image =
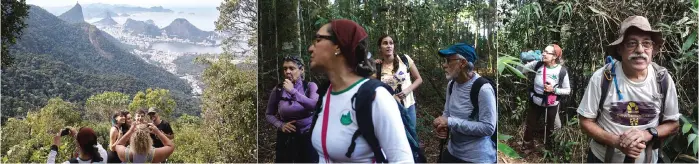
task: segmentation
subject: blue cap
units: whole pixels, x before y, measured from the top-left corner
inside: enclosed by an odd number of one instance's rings
[[[438,53],[443,57],[447,57],[456,54],[460,55],[469,61],[470,62],[474,64],[477,59],[478,58],[475,51],[475,48],[467,44],[463,43],[457,43],[453,45],[446,49],[439,50]]]

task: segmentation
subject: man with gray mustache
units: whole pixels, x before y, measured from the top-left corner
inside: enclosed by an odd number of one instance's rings
[[[593,163],[612,162],[657,163],[659,158],[658,149],[661,144],[661,140],[672,135],[677,132],[679,125],[678,120],[680,116],[678,108],[677,93],[675,85],[667,69],[652,62],[653,57],[658,55],[664,42],[661,31],[653,30],[646,17],[641,16],[630,16],[621,23],[618,39],[606,47],[606,53],[615,59],[598,70],[592,75],[579,106],[577,110],[580,119],[579,123],[584,133],[592,138],[588,152],[587,163]]]

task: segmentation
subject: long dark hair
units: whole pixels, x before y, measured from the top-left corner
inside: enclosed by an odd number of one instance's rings
[[[399,64],[398,59],[399,61],[397,54],[395,50],[395,46],[394,47],[393,57],[394,59],[392,63],[393,65],[392,74],[395,74],[397,71],[399,67]],[[391,37],[395,45],[395,42],[395,38],[394,38],[389,35],[385,35],[387,34],[383,35],[378,39],[377,44],[379,51],[381,51],[381,48],[382,40],[388,37]],[[380,57],[383,61],[383,56],[381,56]],[[383,69],[381,68],[376,68],[379,69]],[[381,54],[381,52],[378,53]]]
[[[355,49],[355,55],[354,53],[355,60],[346,60],[346,64],[352,68],[353,72],[362,77],[366,78],[374,74],[375,69],[374,64],[370,59],[367,59],[368,51],[368,45],[366,37],[365,39],[361,40],[358,45]],[[340,43],[336,41],[336,37],[331,24],[328,24],[328,32],[331,36],[331,41],[336,44]],[[343,54],[346,58],[345,52]],[[351,61],[355,61],[354,63]]]
[[[128,120],[126,120],[124,124],[121,125],[121,133],[122,135],[126,133],[130,127],[130,125],[127,125]],[[126,119],[130,119],[127,117],[130,113],[129,111],[123,110],[125,111],[121,111],[121,115]]]
[[[91,157],[91,161],[94,162],[98,162],[103,161],[103,159],[99,153],[98,150],[99,149],[95,147],[97,144],[97,136],[93,134],[94,135],[88,136],[90,137],[85,139],[88,141],[84,143],[79,145],[82,151],[82,152],[87,154]]]

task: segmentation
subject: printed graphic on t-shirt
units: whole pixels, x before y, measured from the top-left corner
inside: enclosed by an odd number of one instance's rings
[[[405,75],[406,73],[401,70],[399,71],[394,75],[394,80],[395,78],[398,82],[399,83],[403,83],[401,82],[405,81]]]
[[[355,123],[355,118],[353,110],[349,109],[345,109],[341,111],[341,114],[339,120],[342,125],[347,126],[353,123]]]
[[[548,76],[547,74],[547,79],[557,80],[557,75],[555,74],[549,74]],[[538,74],[542,74],[542,71],[537,71]]]
[[[343,110],[340,118],[340,123],[341,121],[342,125],[345,125],[346,126],[352,123],[353,122],[352,120],[351,111],[347,110],[349,109],[344,109],[346,110]]]
[[[610,110],[610,114],[613,122],[623,125],[628,126],[636,126],[645,125],[651,122],[657,115],[656,107],[655,103],[651,102],[641,102],[630,101],[626,102],[620,102],[612,103]]]

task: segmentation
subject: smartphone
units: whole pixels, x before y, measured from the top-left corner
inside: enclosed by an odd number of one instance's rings
[[[70,134],[70,129],[68,128],[66,128],[61,131],[61,136],[64,136]]]

